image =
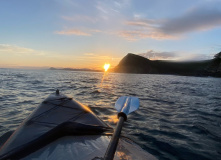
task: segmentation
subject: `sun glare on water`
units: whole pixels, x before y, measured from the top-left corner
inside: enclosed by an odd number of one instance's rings
[[[105,64],[103,67],[105,71],[105,72],[109,69],[110,65],[111,64]]]
[[[108,76],[108,72],[107,72],[110,67],[110,64],[106,63],[105,63],[103,67],[105,71],[103,74],[103,76],[101,82],[101,86],[100,84],[101,88],[103,86],[103,82],[106,76],[107,77]]]

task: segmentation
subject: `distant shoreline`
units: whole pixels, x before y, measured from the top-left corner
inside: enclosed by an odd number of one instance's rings
[[[103,72],[101,70],[89,69],[85,68],[81,69],[67,68],[58,68],[50,67],[49,70],[59,70],[72,71],[82,71],[95,72]]]

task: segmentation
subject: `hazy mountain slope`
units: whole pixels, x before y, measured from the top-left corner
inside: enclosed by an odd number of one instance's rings
[[[221,59],[215,59],[202,61],[188,62],[180,62],[168,61],[158,60],[152,61],[148,59],[141,56],[130,53],[126,55],[114,69],[115,72],[126,73],[132,73],[153,74],[174,74],[178,75],[197,76],[215,76],[220,77],[221,69],[219,72],[219,69],[221,65]]]

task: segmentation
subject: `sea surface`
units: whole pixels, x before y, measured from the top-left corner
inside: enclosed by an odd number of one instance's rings
[[[140,99],[140,109],[133,113],[128,116],[128,120],[124,125],[122,133],[138,143],[141,147],[161,160],[221,160],[221,79],[209,77],[192,77],[168,75],[134,74],[103,73],[93,72],[85,72],[53,70],[33,70],[11,69],[0,69],[0,136],[9,131],[15,130],[18,126],[49,94],[54,93],[56,89],[88,106],[104,121],[114,127],[117,111],[113,108],[118,97],[125,95],[136,96]]]

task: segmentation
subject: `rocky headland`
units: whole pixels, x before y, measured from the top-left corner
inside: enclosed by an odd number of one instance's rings
[[[169,61],[161,60],[150,60],[141,56],[130,53],[127,54],[119,63],[114,69],[113,71],[116,72],[120,73],[151,74],[170,74],[174,75],[195,76],[206,76],[221,77],[221,52],[220,52],[215,55],[213,59],[209,60],[200,61],[182,62]]]

